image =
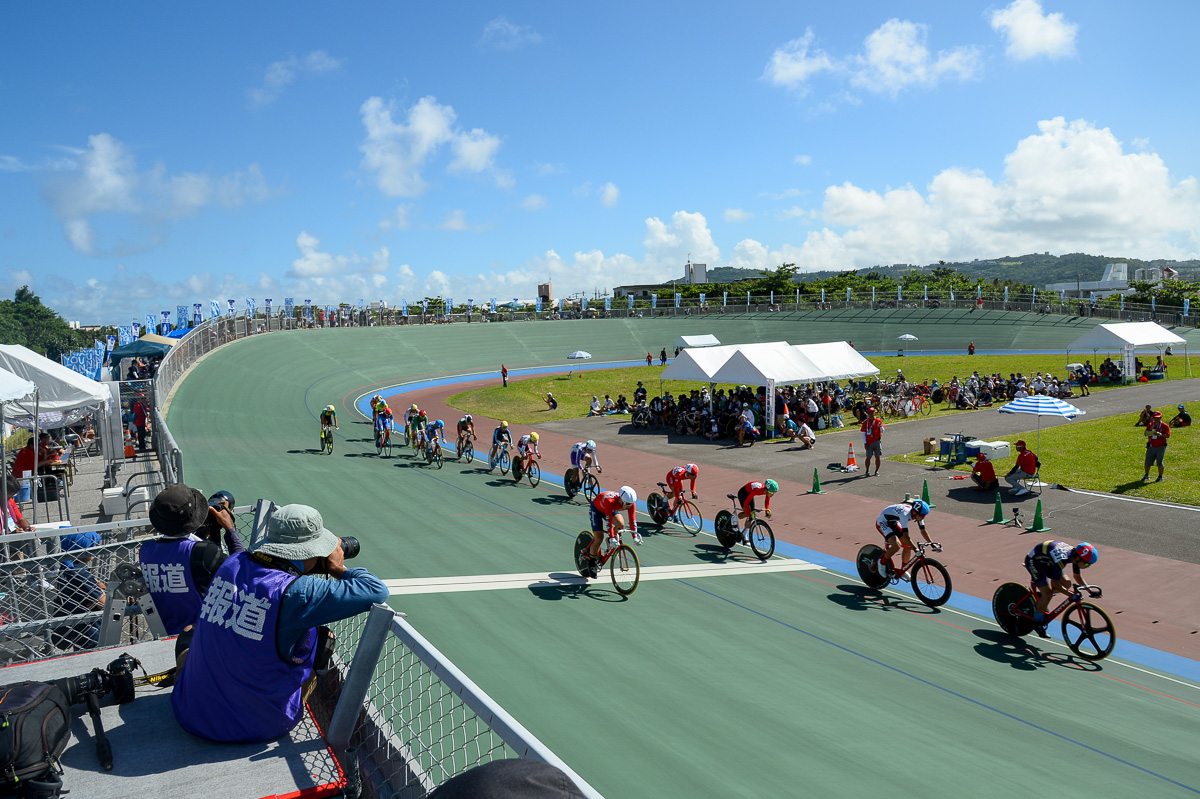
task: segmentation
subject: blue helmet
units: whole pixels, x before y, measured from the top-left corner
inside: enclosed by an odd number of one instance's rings
[[[439,419],[434,422],[434,427],[440,429],[444,428],[444,424],[443,420]]]
[[[1098,551],[1095,546],[1088,542],[1082,542],[1073,548],[1073,553],[1079,558],[1082,563],[1090,564],[1095,564],[1098,560]]]
[[[911,504],[912,512],[924,516],[929,514],[930,510],[929,504],[919,499],[913,501]]]

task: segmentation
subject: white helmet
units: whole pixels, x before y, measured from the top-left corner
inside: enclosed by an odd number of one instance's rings
[[[620,490],[619,495],[622,502],[628,506],[632,506],[636,504],[637,500],[637,494],[630,486],[623,486]]]
[[[588,440],[585,444],[585,449],[589,451],[593,451],[597,448],[594,440]]]

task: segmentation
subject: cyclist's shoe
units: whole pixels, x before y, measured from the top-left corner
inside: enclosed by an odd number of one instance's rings
[[[890,579],[892,575],[892,568],[887,559],[881,557],[876,567],[876,570],[880,576],[885,578]]]
[[[1046,630],[1046,625],[1043,623],[1039,624],[1034,624],[1034,631],[1040,638],[1048,640],[1049,636]]]
[[[740,540],[741,544],[746,545],[750,545],[750,538],[748,532],[742,531]]]

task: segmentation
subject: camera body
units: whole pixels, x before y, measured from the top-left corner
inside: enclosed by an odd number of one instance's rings
[[[77,676],[58,680],[54,683],[62,690],[71,705],[82,704],[89,693],[99,698],[111,692],[116,703],[121,704],[127,703],[135,699],[134,680],[134,670],[140,667],[140,662],[127,653],[122,653],[103,670],[99,669]]]

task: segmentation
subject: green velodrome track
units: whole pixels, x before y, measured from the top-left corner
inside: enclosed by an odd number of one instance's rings
[[[950,608],[934,613],[898,594],[882,599],[857,588],[858,579],[805,565],[747,575],[721,574],[710,537],[655,535],[640,550],[644,567],[714,565],[711,575],[647,581],[626,601],[607,584],[395,595],[391,603],[474,680],[606,796],[849,796],[1012,797],[1020,792],[1072,796],[1184,796],[1200,794],[1200,685],[1107,662],[1098,671],[1071,659],[1027,655],[1005,644],[990,622]],[[510,324],[295,332],[256,337],[229,345],[206,358],[184,379],[169,409],[168,422],[184,453],[188,482],[206,491],[229,488],[243,503],[256,497],[317,505],[331,530],[363,539],[362,563],[385,579],[540,573],[566,570],[574,536],[587,522],[582,506],[563,503],[553,490],[500,490],[497,478],[452,462],[436,472],[403,455],[386,461],[375,458],[369,429],[341,411],[341,438],[332,457],[317,455],[316,411],[386,386],[433,377],[560,363],[569,351],[585,347],[600,361],[633,359],[672,344],[681,333],[715,332],[722,341],[853,339],[860,350],[890,350],[899,332],[913,332],[927,348],[960,349],[967,337],[988,348],[1060,349],[1087,329],[1077,320],[946,315],[935,322],[829,313],[821,315]]]

